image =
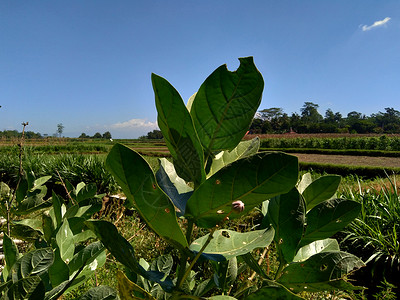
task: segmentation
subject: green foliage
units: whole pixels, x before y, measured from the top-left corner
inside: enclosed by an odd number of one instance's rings
[[[374,292],[377,286],[386,280],[389,284],[393,284],[397,286],[397,295],[399,295],[399,287],[398,282],[393,279],[399,277],[400,259],[399,253],[400,247],[399,235],[400,209],[400,197],[395,177],[391,178],[387,177],[388,184],[381,183],[378,187],[372,186],[361,189],[361,180],[358,181],[360,187],[356,193],[349,188],[344,191],[344,195],[355,200],[362,205],[361,214],[344,229],[345,238],[342,244],[350,253],[360,253],[361,257],[366,261],[367,268],[357,274],[356,279]]]
[[[160,159],[160,167],[156,175],[143,157],[128,147],[116,144],[109,153],[106,163],[127,197],[126,206],[135,208],[145,222],[154,232],[176,248],[174,256],[162,256],[149,263],[142,259],[138,259],[132,245],[118,232],[113,224],[103,221],[90,221],[84,222],[96,235],[116,259],[126,267],[126,275],[118,273],[119,290],[123,298],[158,299],[171,297],[176,299],[205,297],[214,294],[208,299],[233,299],[230,286],[235,282],[238,275],[247,265],[256,271],[266,283],[258,293],[262,295],[279,295],[286,298],[300,298],[291,291],[299,292],[305,290],[307,285],[313,291],[354,288],[345,280],[348,273],[364,265],[356,256],[341,251],[329,237],[341,230],[358,214],[360,206],[357,202],[333,198],[340,180],[337,176],[327,176],[313,182],[306,177],[300,184],[300,191],[295,187],[298,180],[298,162],[296,157],[276,152],[258,152],[259,140],[240,142],[250,125],[253,116],[260,102],[263,88],[263,79],[254,65],[252,58],[241,58],[238,70],[230,73],[225,66],[220,67],[209,76],[186,106],[177,91],[163,77],[153,74],[152,79],[155,94],[159,125],[173,159],[172,163],[164,159]],[[239,232],[223,228],[226,222],[245,215],[262,204],[265,212],[264,229]],[[275,240],[280,265],[273,280],[255,261],[251,253],[254,249],[267,247]],[[196,286],[196,270],[207,261],[213,275]],[[198,228],[203,234],[194,241],[194,228]],[[301,269],[305,265],[308,277],[301,276]],[[251,294],[251,290],[247,289],[236,295]]]
[[[5,233],[4,238],[4,252],[6,263],[2,273],[3,283],[0,288],[0,292],[4,299],[56,299],[65,292],[76,287],[92,276],[96,268],[102,266],[105,262],[105,247],[99,242],[91,244],[88,240],[94,237],[93,233],[84,226],[84,221],[101,208],[101,201],[94,186],[81,183],[75,188],[67,182],[69,189],[70,201],[66,202],[54,193],[51,198],[45,199],[47,191],[44,185],[51,176],[36,179],[29,175],[21,181],[15,202],[7,202],[13,206],[9,212],[13,214],[26,215],[39,210],[43,211],[40,218],[25,218],[20,221],[12,221],[11,236],[30,240],[34,239],[35,249],[21,256],[12,239]],[[87,293],[83,299],[105,299],[116,293],[105,289],[96,289]],[[32,230],[36,235],[31,235]],[[2,184],[3,189],[6,184]]]
[[[325,149],[348,150],[369,150],[392,151],[400,151],[400,138],[395,136],[393,138],[383,135],[379,137],[352,137],[330,138],[315,138],[311,137],[293,138],[273,138],[263,139],[261,142],[261,148],[273,148],[288,149],[293,148],[300,149],[304,148],[311,149]]]

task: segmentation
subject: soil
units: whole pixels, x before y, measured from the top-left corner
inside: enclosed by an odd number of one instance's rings
[[[400,167],[400,158],[386,157],[357,156],[335,155],[313,154],[308,154],[290,153],[293,155],[297,156],[301,162],[310,162],[330,164],[346,165],[361,166],[388,167],[393,168]]]

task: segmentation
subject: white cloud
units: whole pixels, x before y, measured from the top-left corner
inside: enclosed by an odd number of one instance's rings
[[[145,128],[150,129],[154,129],[158,128],[158,127],[156,122],[150,122],[144,119],[131,119],[131,120],[123,122],[116,123],[111,125],[110,127],[117,130],[120,129],[143,129]]]
[[[380,27],[386,25],[391,19],[390,17],[386,17],[386,18],[382,20],[376,21],[371,25],[370,26],[364,25],[362,26],[362,30],[365,31],[367,31],[377,27]]]

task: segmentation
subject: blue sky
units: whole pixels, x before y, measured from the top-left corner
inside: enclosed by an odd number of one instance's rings
[[[299,112],[305,101],[317,103],[322,116],[328,108],[345,116],[351,111],[358,111],[368,115],[392,107],[400,111],[400,1],[343,0],[329,1],[210,0],[198,1],[184,0],[180,1],[152,0],[143,1],[125,0],[108,1],[103,0],[31,1],[1,0],[0,5],[0,106],[0,130],[22,129],[21,122],[30,121],[27,130],[51,135],[56,132],[58,123],[64,124],[64,136],[77,137],[83,132],[90,135],[110,131],[114,138],[136,138],[156,128],[157,117],[150,77],[152,72],[164,77],[178,90],[185,101],[196,91],[207,76],[219,66],[225,64],[233,71],[239,66],[238,57],[252,56],[265,81],[263,99],[259,109],[281,107],[286,113]]]

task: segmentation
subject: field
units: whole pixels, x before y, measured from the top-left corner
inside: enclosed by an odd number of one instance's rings
[[[397,262],[393,262],[394,258],[399,259],[396,223],[400,221],[400,206],[398,202],[398,187],[395,180],[399,177],[376,178],[376,174],[381,175],[386,171],[390,174],[400,167],[400,151],[393,150],[396,141],[400,139],[400,135],[393,136],[361,135],[299,135],[274,135],[262,136],[261,144],[269,140],[280,145],[286,142],[287,149],[278,148],[298,157],[304,172],[318,169],[319,173],[313,172],[312,177],[317,178],[323,173],[333,173],[329,170],[342,170],[347,176],[342,182],[338,194],[349,199],[353,199],[365,205],[365,214],[353,225],[337,236],[338,240],[344,240],[341,246],[366,260],[375,253],[380,253],[378,259],[371,261],[377,266],[381,266],[381,259],[392,258],[393,270],[398,267]],[[143,155],[154,171],[158,169],[158,158],[163,157],[171,158],[168,149],[163,141],[115,140],[90,140],[49,138],[44,140],[26,140],[24,146],[24,169],[33,171],[37,177],[48,175],[53,175],[48,182],[53,189],[62,194],[64,193],[60,180],[69,181],[74,187],[82,181],[86,183],[96,182],[98,193],[123,195],[116,182],[104,168],[104,159],[114,144],[120,143],[131,148]],[[137,212],[124,209],[119,201],[113,202],[116,198],[109,197],[109,207],[100,213],[100,217],[116,225],[122,236],[129,241],[135,237],[134,248],[137,256],[149,261],[170,251],[168,244],[146,227]],[[18,140],[0,140],[0,179],[13,187],[18,176]],[[98,270],[92,278],[76,290],[65,295],[63,299],[74,299],[94,285],[105,284],[117,288],[116,276],[118,269],[116,261],[108,254],[105,267]],[[391,277],[398,273],[391,273],[383,284],[382,277],[370,278],[371,282],[361,282],[373,286],[379,284],[380,288],[373,291],[385,298],[398,293]],[[301,295],[308,299],[364,299],[362,294],[358,294],[338,292],[337,294],[313,293]],[[260,216],[259,212],[237,221],[229,223],[229,227],[239,231],[246,231],[259,222]],[[272,247],[268,256],[259,262],[272,273],[277,272],[276,257]],[[368,216],[380,214],[389,221],[391,228],[372,222]],[[349,166],[367,168],[369,176],[349,170]],[[340,145],[341,155],[335,154],[338,149],[331,149],[334,144]],[[391,237],[394,242],[393,246],[389,245],[384,237]],[[355,280],[360,280],[359,276],[367,278],[365,274],[355,274]],[[380,241],[376,236],[367,237],[370,232],[382,237]],[[253,255],[264,257],[258,249]],[[211,272],[210,270],[199,268],[197,272]],[[371,244],[367,250],[363,250],[363,244]],[[293,148],[288,140],[296,141]],[[311,147],[325,144],[326,148]],[[275,146],[262,150],[275,150]],[[352,243],[346,243],[347,235]],[[246,135],[246,140],[255,137]],[[361,150],[359,145],[366,145]],[[345,155],[347,150],[352,155]],[[347,141],[350,146],[346,149]],[[246,273],[247,277],[254,276]]]

